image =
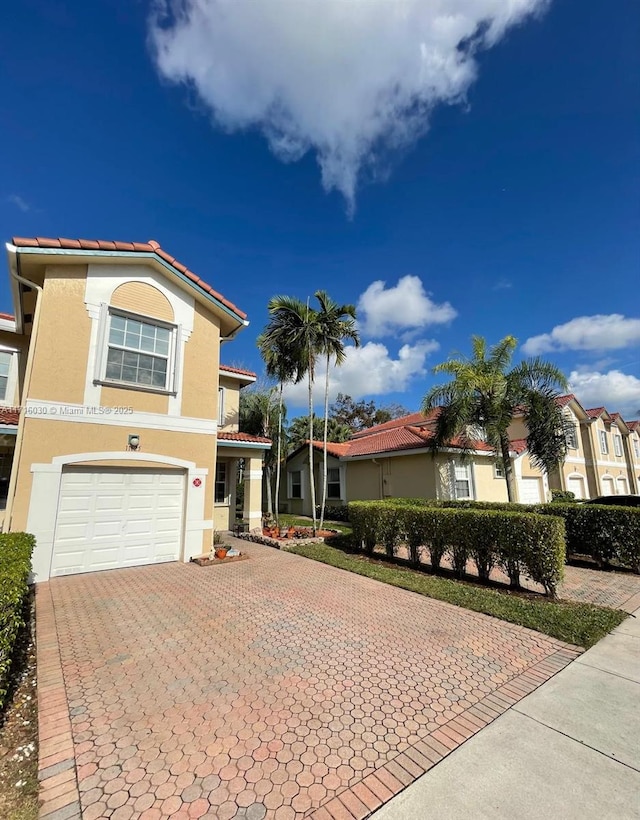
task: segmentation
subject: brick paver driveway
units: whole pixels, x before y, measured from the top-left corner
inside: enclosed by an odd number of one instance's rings
[[[176,563],[53,579],[37,589],[39,689],[43,818],[129,818],[299,818],[308,815],[316,819],[363,818],[578,654],[570,647],[540,634],[259,545],[243,543],[250,560],[208,568]]]

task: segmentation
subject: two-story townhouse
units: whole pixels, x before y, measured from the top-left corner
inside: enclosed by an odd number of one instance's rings
[[[628,449],[629,462],[631,466],[632,482],[632,492],[636,494],[640,495],[640,420],[633,420],[626,423],[630,433],[627,441]]]
[[[220,368],[220,347],[247,325],[246,314],[154,242],[140,243],[16,237],[7,249],[15,316],[0,318],[0,388],[21,412],[0,409],[0,428],[3,457],[11,461],[3,525],[4,531],[31,531],[38,539],[32,567],[37,581],[56,575],[175,560],[187,560],[210,549],[214,528],[229,529],[235,517],[235,465],[243,459],[246,485],[244,515],[252,528],[260,525],[262,459],[268,440],[239,436],[233,414],[219,426],[221,394],[232,408],[235,394],[255,377],[243,370]],[[3,352],[10,354],[2,372]]]
[[[586,438],[591,448],[592,461],[590,473],[591,483],[591,497],[630,493],[631,466],[628,462],[627,449],[625,441],[629,434],[629,430],[619,414],[610,414],[605,407],[586,409],[588,421],[584,426],[586,431]]]

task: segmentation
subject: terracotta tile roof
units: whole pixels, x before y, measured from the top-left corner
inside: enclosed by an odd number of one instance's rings
[[[586,409],[585,411],[588,417],[594,419],[599,417],[604,412],[606,412],[606,408],[603,406],[601,407]]]
[[[527,439],[515,439],[510,441],[510,449],[514,452],[519,455],[527,450]]]
[[[0,408],[0,425],[17,425],[19,421],[19,411],[15,408]]]
[[[217,436],[219,440],[237,441],[242,442],[272,444],[271,439],[265,437],[252,435],[240,432],[219,432]]]
[[[10,321],[15,321],[15,316],[11,314],[0,312],[0,319],[2,319]]]
[[[237,374],[241,375],[245,375],[250,377],[257,378],[257,374],[249,370],[234,367],[226,365],[220,364],[219,369],[223,371]]]
[[[103,240],[34,237],[30,238],[20,237],[13,237],[12,242],[17,248],[30,247],[48,249],[82,250],[101,251],[121,251],[133,253],[153,253],[191,281],[195,287],[212,296],[242,320],[246,319],[246,314],[184,265],[168,253],[154,239],[147,242],[130,242]]]
[[[626,422],[628,428],[631,430],[640,432],[640,420],[631,420],[633,421]]]
[[[427,416],[420,412],[414,413],[373,426],[357,432],[352,435],[351,439],[357,439],[380,432],[410,425],[416,425],[425,423],[434,420],[437,416],[440,410],[436,409]]]
[[[556,397],[555,401],[557,405],[563,408],[569,404],[572,400],[576,400],[576,396],[572,393]]]
[[[345,442],[341,443],[335,442],[327,442],[327,451],[329,454],[339,458],[339,457],[347,455],[350,447],[350,442]],[[314,449],[321,451],[323,451],[324,446],[322,441],[314,440],[313,445]],[[298,448],[298,450],[308,446],[308,439],[303,446]]]

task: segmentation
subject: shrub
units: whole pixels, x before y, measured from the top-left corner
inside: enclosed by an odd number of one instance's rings
[[[349,522],[348,513],[348,509],[346,505],[325,505],[325,519],[330,521]],[[321,511],[321,505],[316,505],[316,516],[319,518]]]
[[[558,502],[562,503],[575,501],[575,494],[571,491],[566,490],[552,489],[551,494],[552,498],[551,499],[552,503]]]
[[[544,588],[547,594],[553,597],[563,576],[565,558],[564,523],[561,518],[538,515],[531,512],[489,509],[459,509],[401,502],[350,502],[349,509],[356,543],[360,542],[370,553],[377,544],[385,544],[389,555],[392,539],[390,531],[393,526],[394,538],[405,531],[412,562],[419,563],[420,547],[424,546],[429,550],[432,566],[438,568],[444,554],[449,554],[456,575],[463,577],[468,559],[474,559],[481,580],[487,580],[493,566],[498,562],[509,576],[512,586],[518,586],[521,574],[525,573]]]
[[[10,672],[15,641],[20,630],[24,625],[24,607],[28,590],[28,583],[31,566],[31,557],[35,542],[34,536],[23,533],[0,534],[0,709],[4,706],[9,684]]]
[[[552,504],[540,505],[535,508],[537,512],[548,515],[561,516],[565,519],[566,533],[567,553],[589,555],[602,566],[614,561],[631,568],[636,572],[640,570],[640,509],[636,508],[586,504],[553,502]]]

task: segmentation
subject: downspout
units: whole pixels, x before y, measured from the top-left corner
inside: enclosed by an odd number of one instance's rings
[[[41,298],[44,288],[20,276],[20,258],[18,250],[15,246],[7,244],[7,252],[15,254],[16,270],[10,263],[9,268],[10,275],[16,282],[36,291],[36,303],[33,318],[23,385],[20,395],[20,400],[23,411],[20,415],[8,492],[5,513],[2,528],[3,532],[9,532],[11,524],[13,505],[16,486],[18,469],[22,448],[26,418],[24,410],[29,390],[33,367],[36,342],[40,316]],[[21,311],[22,307],[20,303],[18,307]]]

